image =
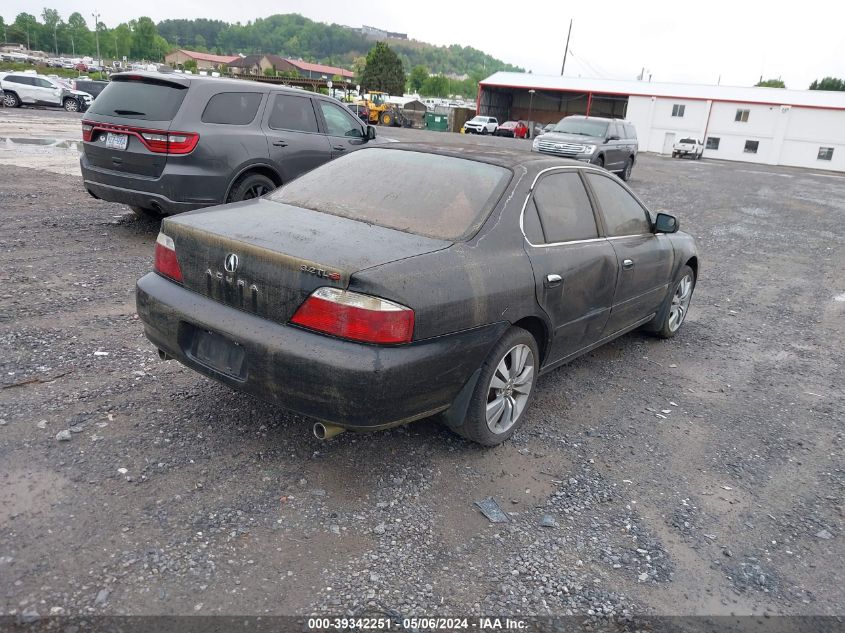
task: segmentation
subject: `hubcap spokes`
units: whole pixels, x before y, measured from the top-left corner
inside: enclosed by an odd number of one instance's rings
[[[672,299],[668,323],[670,331],[674,332],[680,327],[684,320],[690,304],[693,287],[693,283],[690,276],[686,275],[679,281]]]
[[[488,392],[486,411],[487,425],[491,432],[498,434],[506,432],[517,422],[524,410],[533,386],[534,376],[534,358],[532,350],[527,345],[519,344],[509,350],[499,362],[491,380]]]

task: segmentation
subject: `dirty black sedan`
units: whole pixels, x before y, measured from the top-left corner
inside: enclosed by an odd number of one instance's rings
[[[457,433],[487,446],[507,440],[524,421],[539,376],[635,328],[645,328],[663,337],[674,337],[684,321],[700,267],[695,244],[670,214],[652,214],[617,177],[589,165],[525,152],[450,149],[421,145],[363,149],[309,172],[266,197],[164,219],[155,249],[155,270],[137,282],[137,307],[147,335],[165,360],[172,358],[225,384],[319,420],[314,429],[318,437],[329,437],[344,429],[371,430],[386,428],[437,414]]]

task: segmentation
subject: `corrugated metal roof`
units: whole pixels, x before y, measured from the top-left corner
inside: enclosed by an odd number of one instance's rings
[[[554,91],[571,91],[634,96],[652,96],[683,99],[710,100],[743,103],[752,103],[833,109],[845,109],[845,92],[812,90],[797,90],[757,87],[743,87],[601,79],[507,72],[498,72],[480,82],[481,86],[493,86]]]
[[[354,78],[354,73],[348,70],[342,68],[319,64],[308,62],[299,59],[283,58],[288,62],[293,65],[304,70],[314,72],[325,74],[329,76],[338,75],[345,77]]]
[[[228,63],[239,59],[239,56],[224,56],[181,49],[178,49],[178,51],[193,59],[200,61],[206,61],[214,63]]]

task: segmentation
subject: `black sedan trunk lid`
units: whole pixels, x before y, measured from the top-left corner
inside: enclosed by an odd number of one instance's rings
[[[271,201],[259,199],[166,218],[161,231],[173,239],[185,287],[223,303],[281,323],[287,322],[304,300],[317,288],[327,286],[346,288],[353,273],[375,266],[449,247],[451,242],[425,237]]]

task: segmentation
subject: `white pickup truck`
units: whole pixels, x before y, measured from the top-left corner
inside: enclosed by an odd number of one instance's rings
[[[690,156],[694,159],[700,159],[703,153],[704,147],[702,142],[700,139],[692,137],[687,137],[681,139],[673,145],[672,158],[679,157]]]

